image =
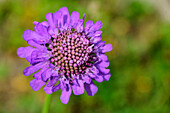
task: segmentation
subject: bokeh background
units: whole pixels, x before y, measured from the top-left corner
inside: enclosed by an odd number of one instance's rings
[[[39,113],[41,112],[46,95],[42,89],[36,92],[31,89],[29,83],[32,78],[31,76],[25,77],[21,72],[29,65],[26,60],[18,57],[16,53],[17,49],[22,46],[29,46],[22,38],[23,32],[27,29],[34,29],[32,22],[35,21],[44,21],[46,13],[51,12],[53,13],[63,6],[67,6],[71,14],[72,11],[78,11],[82,17],[85,12],[86,16],[85,22],[90,19],[95,22],[99,20],[103,22],[103,40],[113,45],[113,50],[107,54],[110,62],[111,76],[110,80],[99,83],[95,82],[98,87],[98,91],[92,98],[85,93],[79,96],[74,96],[72,93],[69,103],[65,105],[61,103],[60,98],[61,90],[53,93],[50,109],[50,113],[170,113],[170,0],[0,0],[0,113]]]

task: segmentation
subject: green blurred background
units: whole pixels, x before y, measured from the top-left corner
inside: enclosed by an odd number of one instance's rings
[[[98,91],[92,98],[85,93],[79,96],[71,95],[70,102],[66,105],[61,103],[60,98],[61,90],[53,93],[50,109],[50,113],[170,113],[170,11],[170,2],[167,0],[90,0],[0,0],[0,113],[40,113],[45,99],[45,94],[42,89],[36,92],[31,89],[29,83],[32,78],[32,76],[26,77],[22,74],[23,69],[29,65],[24,58],[23,60],[17,56],[16,52],[19,47],[28,45],[22,38],[23,32],[27,29],[34,29],[33,21],[44,21],[46,13],[51,12],[53,13],[63,6],[67,6],[71,14],[72,11],[78,11],[82,17],[85,12],[86,16],[85,22],[90,19],[95,22],[99,20],[103,22],[103,40],[113,45],[113,50],[107,54],[110,61],[111,76],[110,80],[99,83],[95,82],[98,87]]]

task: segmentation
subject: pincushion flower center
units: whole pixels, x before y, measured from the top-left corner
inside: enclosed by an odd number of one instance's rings
[[[93,46],[88,39],[88,37],[84,34],[86,33],[79,33],[75,31],[67,31],[60,33],[56,38],[52,39],[52,52],[51,63],[55,65],[55,66],[59,68],[59,72],[62,72],[67,77],[71,77],[74,75],[84,74],[87,67],[91,66],[93,59],[93,58],[95,55],[93,53]]]

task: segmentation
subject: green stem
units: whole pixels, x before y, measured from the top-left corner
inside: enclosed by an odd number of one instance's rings
[[[43,113],[48,113],[50,105],[50,101],[51,101],[52,94],[47,94],[46,97],[44,105],[42,112]]]

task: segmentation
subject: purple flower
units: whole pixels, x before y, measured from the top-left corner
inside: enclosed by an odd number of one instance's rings
[[[93,82],[94,79],[98,82],[102,82],[104,80],[108,81],[110,77],[110,70],[105,68],[109,67],[109,62],[107,57],[104,53],[112,50],[112,44],[105,44],[105,41],[101,41],[102,39],[101,37],[102,31],[99,30],[102,28],[102,22],[98,20],[95,24],[90,20],[86,22],[85,27],[83,27],[84,20],[85,16],[81,20],[79,13],[75,11],[72,12],[70,17],[67,7],[63,7],[53,14],[49,12],[46,16],[47,21],[41,22],[42,23],[36,22],[32,22],[35,26],[34,31],[26,30],[23,34],[23,39],[31,46],[25,47],[20,47],[17,51],[18,56],[21,58],[26,58],[27,61],[30,62],[30,66],[25,69],[22,73],[26,76],[33,74],[34,79],[30,82],[30,85],[35,92],[45,85],[44,90],[48,95],[60,89],[62,90],[61,99],[62,103],[67,104],[69,100],[72,90],[75,95],[83,94],[85,89],[89,96],[93,96],[97,91],[98,89]]]

